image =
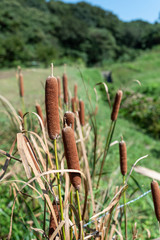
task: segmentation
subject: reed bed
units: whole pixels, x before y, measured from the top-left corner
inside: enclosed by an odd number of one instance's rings
[[[18,127],[16,134],[16,139],[13,143],[9,152],[0,151],[6,158],[0,180],[2,184],[9,183],[13,193],[13,201],[10,225],[8,231],[7,239],[13,239],[14,226],[16,217],[14,214],[15,208],[21,204],[21,208],[24,210],[25,216],[23,220],[29,232],[32,232],[35,239],[60,239],[64,240],[95,239],[103,240],[122,239],[139,239],[135,226],[132,234],[128,227],[127,220],[130,221],[129,214],[126,205],[128,182],[133,168],[128,175],[127,166],[127,150],[126,143],[122,138],[120,142],[116,141],[114,148],[119,146],[119,156],[120,162],[117,163],[118,171],[115,169],[110,180],[109,175],[103,170],[114,160],[108,153],[110,150],[112,139],[116,125],[123,95],[122,90],[117,90],[110,115],[110,126],[107,130],[106,139],[100,142],[100,138],[96,124],[96,116],[98,113],[98,106],[90,106],[92,111],[87,115],[84,100],[78,100],[78,92],[79,86],[75,84],[73,90],[74,95],[68,98],[68,78],[65,70],[62,78],[63,90],[63,94],[61,91],[61,78],[53,76],[53,63],[51,66],[51,75],[46,79],[45,86],[45,108],[46,112],[43,112],[40,105],[36,103],[36,108],[37,114],[33,113],[28,114],[23,108],[23,114],[19,111],[18,113],[21,118],[25,119],[27,128],[23,128],[23,121],[20,121],[16,112],[8,102],[8,105]],[[151,187],[156,216],[158,221],[160,221],[160,191],[157,181],[152,181]],[[23,78],[19,70],[19,75],[20,97],[24,98]],[[17,169],[9,174],[7,170],[12,160],[14,160],[13,168]],[[33,120],[35,126],[40,123],[41,127],[33,129],[32,123]],[[119,211],[119,206],[122,202],[123,197],[123,211]],[[121,173],[123,177],[122,181],[117,178]],[[64,102],[63,107],[60,101]]]

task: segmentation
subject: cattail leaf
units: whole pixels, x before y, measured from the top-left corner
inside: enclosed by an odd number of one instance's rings
[[[26,145],[24,141],[24,137],[22,133],[18,133],[17,136],[17,145],[18,151],[21,157],[22,161],[26,174],[26,175],[28,179],[31,178],[31,171],[28,161],[27,157],[25,153],[28,152]]]
[[[156,171],[150,169],[140,166],[136,166],[135,168],[134,166],[134,171],[140,174],[156,180],[160,181],[160,173]]]
[[[16,111],[11,104],[6,98],[1,95],[0,96],[0,100],[6,104],[10,109],[14,117],[14,120],[18,121],[14,123],[16,123],[17,125],[17,122],[20,128],[22,127],[21,122],[16,112]]]
[[[110,109],[111,108],[111,104],[110,97],[107,84],[104,82],[100,82],[96,84],[94,88],[94,89],[96,96],[96,101],[98,101],[98,95],[96,90],[96,86],[101,85],[103,85],[105,89],[107,95],[107,99],[109,104]]]

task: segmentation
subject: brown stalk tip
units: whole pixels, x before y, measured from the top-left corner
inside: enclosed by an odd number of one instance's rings
[[[74,86],[74,96],[75,100],[77,97],[77,93],[78,87],[76,83]]]
[[[46,81],[45,90],[45,98],[46,112],[48,131],[48,133],[51,140],[55,139],[60,133],[60,125],[59,118],[58,101],[58,86],[57,79],[54,77],[48,77]]]
[[[79,116],[81,125],[84,126],[85,124],[85,111],[84,102],[82,101],[80,101],[79,106],[80,104]]]
[[[24,97],[24,88],[23,79],[23,75],[21,72],[19,75],[19,85],[20,97]]]
[[[65,113],[64,116],[64,122],[63,126],[65,127],[65,123],[69,126],[74,130],[74,113],[69,111]]]
[[[160,191],[159,186],[157,182],[158,181],[153,180],[151,183],[151,188],[152,196],[154,204],[155,213],[158,221],[160,222]]]
[[[127,173],[127,152],[126,145],[125,141],[121,140],[123,141],[119,142],[119,146],[120,160],[120,166],[122,175],[125,176]]]
[[[123,93],[121,90],[118,90],[116,94],[113,107],[111,116],[111,120],[113,121],[117,120],[119,110],[120,106]]]
[[[63,77],[63,87],[64,101],[65,104],[68,104],[68,83],[67,76],[64,72]]]
[[[80,170],[79,158],[78,155],[76,143],[74,135],[74,133],[73,129],[69,127],[64,127],[62,131],[63,142],[64,146],[65,154],[67,162],[68,169]],[[73,172],[69,173],[70,179],[71,182],[74,187],[79,190],[80,189],[81,181],[81,177],[80,173],[71,173]]]
[[[61,93],[61,80],[59,76],[57,77],[58,87],[58,96],[60,99]]]
[[[44,125],[44,120],[42,110],[40,105],[38,104],[36,104],[36,109],[37,113],[40,117]]]
[[[59,214],[60,210],[60,206],[59,201],[55,201],[55,199],[52,204],[53,208],[55,212],[55,215],[57,219],[57,223],[61,222],[60,221],[60,217]],[[53,217],[52,212],[50,218],[49,235],[49,239],[51,237],[53,233],[56,229],[57,228],[56,225],[55,221]]]

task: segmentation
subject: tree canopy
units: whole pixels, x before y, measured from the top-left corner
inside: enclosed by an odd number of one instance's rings
[[[67,4],[63,2],[54,0],[47,1],[43,0],[0,0],[0,67],[15,66],[19,64],[30,65],[34,62],[41,63],[47,65],[52,59],[62,64],[66,57],[72,61],[81,61],[88,65],[101,64],[106,61],[125,60],[132,60],[142,50],[151,48],[155,45],[160,44],[160,23],[151,24],[140,20],[129,22],[123,22],[113,13],[91,5],[85,2],[81,2],[76,4]]]

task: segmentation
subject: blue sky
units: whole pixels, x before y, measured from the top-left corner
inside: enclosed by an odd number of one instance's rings
[[[92,5],[96,5],[101,7],[107,10],[110,10],[118,16],[121,20],[125,21],[129,21],[138,19],[145,20],[149,22],[154,23],[158,18],[160,10],[160,0],[88,0],[85,2],[88,2],[92,4]],[[80,0],[63,0],[63,2],[67,2],[72,3],[80,2]]]

